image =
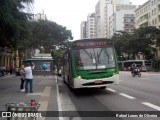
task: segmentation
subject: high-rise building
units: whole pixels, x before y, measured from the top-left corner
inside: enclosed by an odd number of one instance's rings
[[[114,5],[114,9],[113,13],[109,18],[109,36],[106,36],[110,38],[111,38],[115,32],[120,31],[125,31],[129,33],[133,33],[135,28],[135,14],[134,10],[139,7],[136,5],[127,5],[121,4],[123,5]]]
[[[95,38],[96,36],[96,32],[95,19],[95,13],[90,13],[92,14],[88,14],[86,28],[86,37],[89,38]]]
[[[81,39],[86,38],[86,26],[87,22],[86,21],[82,21],[81,24]]]
[[[115,6],[118,5],[122,4],[126,5],[129,4],[127,5],[132,4],[128,1],[130,0],[99,0],[98,3],[97,3],[95,8],[96,16],[95,20],[96,24],[96,37],[99,37],[97,38],[102,37],[102,38],[105,37],[109,37],[109,17],[113,14],[115,10]]]

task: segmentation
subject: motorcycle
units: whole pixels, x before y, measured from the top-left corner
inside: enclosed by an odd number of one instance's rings
[[[131,71],[132,77],[136,77],[134,76],[138,75],[138,77],[141,77],[141,73],[139,68],[134,68],[136,69],[133,69],[132,73]]]

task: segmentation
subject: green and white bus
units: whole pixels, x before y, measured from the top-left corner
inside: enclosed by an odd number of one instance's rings
[[[118,64],[115,50],[113,45],[112,44],[110,39],[102,38],[97,38],[95,39],[84,39],[73,41],[68,43],[68,48],[64,54],[63,57],[63,65],[62,76],[64,80],[64,82],[68,84],[71,88],[75,89],[76,88],[90,88],[97,87],[103,89],[105,89],[107,85],[115,84],[119,84],[119,75]]]

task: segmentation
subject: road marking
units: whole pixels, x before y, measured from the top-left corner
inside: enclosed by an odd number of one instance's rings
[[[29,93],[26,95],[35,95],[33,96],[38,95],[42,95],[42,93]]]
[[[57,83],[56,85],[57,91],[57,97],[58,107],[58,111],[60,111],[61,111],[62,111],[60,98],[59,92],[59,88]],[[63,115],[60,115],[60,112],[59,113],[59,118],[58,116],[59,120],[64,120],[63,117],[60,117],[61,116]],[[57,76],[55,76],[56,80],[56,84],[57,82],[57,78],[58,80]]]
[[[112,92],[116,92],[117,91],[109,88],[105,88],[108,90]]]
[[[150,79],[148,78],[139,78],[142,79]]]
[[[142,102],[142,104],[146,105],[159,111],[160,111],[160,107],[150,103],[146,102]]]
[[[129,95],[122,93],[118,93],[121,95],[127,98],[131,99],[135,99],[136,98]]]
[[[70,114],[72,115],[68,115],[68,117],[63,117],[61,113],[60,112],[59,117],[60,115],[59,120],[72,120],[70,119],[75,120],[81,120],[81,118],[79,116],[78,112],[76,112],[77,110],[75,106],[72,101],[67,92],[63,92],[59,93],[59,87],[57,83],[57,95],[58,107],[59,111],[72,111],[74,112]]]

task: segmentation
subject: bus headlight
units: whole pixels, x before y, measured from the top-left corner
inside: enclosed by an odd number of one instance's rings
[[[81,79],[81,76],[78,76],[78,79]]]

